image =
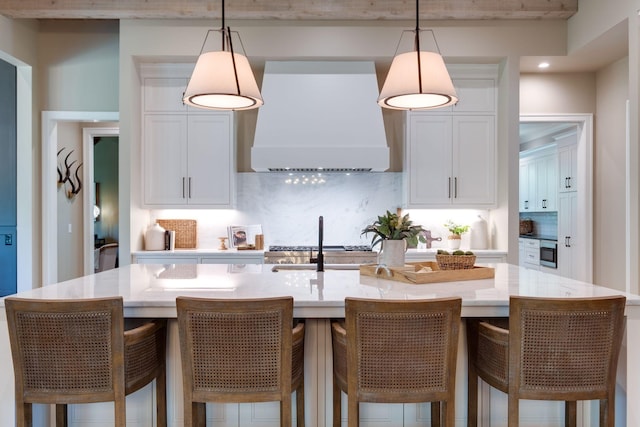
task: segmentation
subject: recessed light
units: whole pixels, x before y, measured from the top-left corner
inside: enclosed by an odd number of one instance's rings
[[[538,68],[543,69],[545,69],[549,67],[551,65],[547,62],[542,62],[538,64]]]

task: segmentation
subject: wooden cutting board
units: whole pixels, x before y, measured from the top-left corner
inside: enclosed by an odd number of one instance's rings
[[[493,268],[475,266],[471,269],[451,270],[440,270],[436,261],[427,261],[425,262],[408,263],[403,267],[393,267],[389,268],[391,275],[389,277],[385,269],[381,269],[376,273],[378,265],[360,265],[360,272],[361,275],[413,284],[423,284],[458,281],[487,279],[495,277],[495,272]],[[431,271],[422,271],[423,267],[431,268]]]

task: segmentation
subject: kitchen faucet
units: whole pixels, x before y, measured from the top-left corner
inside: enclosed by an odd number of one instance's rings
[[[324,267],[323,244],[323,216],[319,216],[319,226],[318,235],[319,241],[318,248],[317,261],[317,265],[316,272],[324,272]]]

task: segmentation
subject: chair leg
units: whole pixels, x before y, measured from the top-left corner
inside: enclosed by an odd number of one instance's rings
[[[56,417],[56,427],[66,427],[68,426],[68,422],[67,405],[65,404],[57,404],[55,405]]]
[[[341,391],[338,387],[334,377],[333,386],[333,427],[341,427],[341,420],[342,416],[341,405]]]
[[[441,402],[431,402],[431,426],[434,427],[440,427],[442,418],[441,413]]]
[[[615,423],[615,401],[613,397],[608,398],[600,400],[600,427],[614,427]]]
[[[201,402],[192,402],[191,405],[192,410],[191,413],[191,426],[196,427],[205,427],[206,423],[206,404]],[[185,422],[185,426],[190,425]]]
[[[519,400],[510,394],[508,396],[508,427],[519,427]]]
[[[157,427],[167,427],[167,411],[166,388],[166,366],[161,366],[159,375],[156,378],[156,407]]]
[[[355,395],[348,394],[348,427],[359,427],[359,402],[357,401]]]
[[[478,423],[478,377],[476,369],[472,362],[469,362],[468,375],[468,412],[467,416],[468,420],[467,425],[469,427],[477,427]]]
[[[305,427],[305,411],[304,407],[305,403],[304,398],[304,381],[303,379],[299,387],[296,391],[296,427]]]
[[[116,397],[114,404],[115,408],[115,420],[114,427],[126,427],[126,402],[124,392],[121,398]]]
[[[32,419],[32,404],[19,401],[19,399],[16,399],[16,427],[32,427],[33,422]]]
[[[292,410],[291,403],[291,395],[289,392],[288,396],[283,397],[280,403],[280,423],[281,427],[291,427],[292,422],[291,415]]]
[[[576,427],[577,419],[577,401],[565,401],[565,427]]]

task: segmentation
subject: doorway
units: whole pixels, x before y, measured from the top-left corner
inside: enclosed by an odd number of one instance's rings
[[[88,127],[83,129],[83,158],[86,166],[84,179],[88,184],[87,193],[84,202],[83,216],[84,266],[84,275],[93,274],[98,266],[99,260],[98,248],[103,244],[119,242],[118,187],[118,155],[119,127]]]
[[[543,124],[547,127],[547,131],[551,130],[559,134],[564,130],[575,128],[577,136],[577,178],[580,183],[577,193],[577,210],[582,213],[576,217],[576,232],[583,237],[579,256],[576,257],[580,265],[574,266],[577,273],[576,279],[592,283],[593,272],[592,268],[593,250],[592,232],[593,228],[593,159],[592,155],[593,149],[593,116],[589,114],[568,114],[566,115],[520,115],[520,122],[521,130],[525,132],[528,128],[532,132],[540,128]]]
[[[95,123],[117,123],[120,115],[116,112],[78,112],[56,111],[44,111],[42,115],[42,241],[42,286],[58,282],[58,242],[57,187],[55,179],[57,165],[58,125],[66,122],[92,123],[95,127]],[[87,181],[87,170],[83,168],[83,182],[92,182],[92,178]],[[91,168],[93,162],[87,162],[83,155],[83,162]],[[83,271],[87,262],[83,262]],[[92,185],[87,185],[91,192]],[[93,241],[93,234],[88,237]],[[88,196],[86,191],[82,196]],[[84,232],[83,237],[87,238]]]

